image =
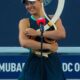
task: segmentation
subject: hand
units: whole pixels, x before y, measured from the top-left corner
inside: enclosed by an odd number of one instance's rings
[[[58,44],[59,43],[55,42],[49,45],[51,45],[50,51],[55,52],[56,52],[58,48]]]
[[[33,37],[39,36],[40,32],[38,32],[35,30],[31,28],[27,28],[25,32],[25,35]]]

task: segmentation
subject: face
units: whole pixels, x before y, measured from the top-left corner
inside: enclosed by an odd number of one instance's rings
[[[41,8],[41,1],[39,0],[35,0],[37,1],[27,1],[25,2],[25,6],[28,11],[31,15],[34,15],[39,13]]]

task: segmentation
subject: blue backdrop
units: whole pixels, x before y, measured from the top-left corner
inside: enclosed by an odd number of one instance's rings
[[[21,4],[21,0],[0,0],[0,11],[1,9],[0,14],[0,46],[19,46],[18,35],[18,23],[21,18],[27,17],[28,13],[26,13],[26,11],[22,3]],[[59,45],[62,46],[80,46],[80,35],[79,37],[80,31],[80,0],[66,0],[66,1],[63,13],[61,16],[62,21],[67,33],[67,35],[66,39],[59,42]],[[55,5],[57,1],[55,0],[51,0],[54,2],[52,2],[46,7],[46,11],[48,14],[52,14],[53,8],[52,10],[53,6],[55,7],[54,12],[55,10],[57,5],[55,6],[54,3]]]
[[[0,79],[16,79],[20,77],[18,76],[20,76],[24,66],[27,61],[28,55],[24,56],[26,55],[22,55],[10,56],[12,55],[8,56],[4,55],[6,56],[0,56]],[[65,75],[65,78],[68,79],[76,79],[74,80],[79,79],[80,80],[80,56],[78,55],[72,56],[74,55],[66,55],[68,56],[64,55],[59,55],[59,57],[62,63],[62,68]]]
[[[8,47],[9,46],[21,46],[19,45],[18,34],[18,26],[19,20],[23,18],[28,16],[29,14],[25,9],[22,3],[21,4],[21,0],[0,0],[0,11],[1,9],[0,14],[0,47],[4,46]],[[80,33],[80,0],[64,0],[66,1],[65,6],[63,12],[61,16],[62,21],[66,31],[67,35],[66,39],[62,40],[59,41],[59,46],[74,46],[72,47],[80,46],[80,35],[79,37]],[[18,78],[20,74],[20,72],[21,72],[25,62],[27,61],[27,54],[26,56],[24,55],[12,56],[5,54],[7,55],[0,55],[0,78]],[[69,78],[79,78],[80,80],[80,55],[72,55],[68,54],[70,55],[59,55],[62,63],[63,70],[65,74],[66,77]],[[56,0],[52,0],[52,1],[49,5],[45,7],[45,9],[47,13],[48,14],[52,14],[55,12],[57,6],[57,2]],[[54,12],[53,11],[53,6],[54,8]]]

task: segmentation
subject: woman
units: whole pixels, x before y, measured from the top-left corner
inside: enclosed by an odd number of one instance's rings
[[[20,20],[19,25],[19,37],[20,45],[23,47],[32,49],[31,50],[31,52],[25,65],[22,73],[19,79],[20,80],[64,80],[64,76],[62,71],[61,64],[57,55],[56,51],[58,46],[56,42],[52,43],[49,43],[45,41],[43,44],[43,53],[42,58],[40,53],[41,49],[41,44],[39,40],[35,39],[40,37],[38,36],[41,36],[41,32],[35,30],[39,29],[38,24],[37,26],[36,20],[40,18],[40,17],[44,17],[45,16],[42,10],[41,0],[23,0],[23,5],[24,3],[25,7],[27,10],[31,15],[29,18],[25,18]],[[57,40],[65,38],[66,34],[65,35],[65,30],[60,19],[56,22],[57,30],[52,30],[44,31],[43,36],[46,38],[48,38],[52,40]],[[46,23],[48,22],[46,18]],[[42,64],[41,62],[42,59]]]

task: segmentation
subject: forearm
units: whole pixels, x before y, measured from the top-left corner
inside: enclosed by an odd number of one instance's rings
[[[56,31],[45,31],[43,35],[44,37],[52,39],[57,40],[61,39],[65,37],[65,33],[63,31],[63,33],[59,31],[55,30]]]
[[[41,48],[41,43],[34,40],[28,39],[29,40],[24,40],[21,42],[21,46],[26,48],[30,48],[36,50],[42,49]],[[43,44],[43,49],[50,49],[50,44],[44,43]]]
[[[57,30],[48,31],[44,31],[43,35],[45,36],[43,37],[50,38],[56,40],[62,39],[66,37],[66,33],[63,25],[61,19],[59,19],[55,24],[57,28]]]

